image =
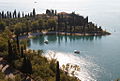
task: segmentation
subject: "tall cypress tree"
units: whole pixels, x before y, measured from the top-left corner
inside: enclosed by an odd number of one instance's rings
[[[55,17],[57,14],[57,10],[55,10]]]
[[[22,17],[24,17],[24,12],[22,12]]]
[[[33,15],[32,11],[31,13],[30,11],[30,17],[34,16]]]
[[[12,13],[10,11],[10,18],[12,18]]]
[[[21,57],[23,57],[23,45],[21,48]]]
[[[16,39],[17,48],[18,52],[20,52],[20,48],[19,41],[19,36],[17,34]]]
[[[18,12],[18,18],[20,18],[21,14],[20,16],[20,12]]]
[[[2,15],[0,11],[0,20],[2,17]]]
[[[17,13],[15,9],[14,12],[14,17],[17,18]]]
[[[59,33],[60,29],[60,15],[58,13],[58,18],[57,23],[58,21],[57,30]]]
[[[2,18],[4,18],[4,11],[2,11]]]
[[[10,55],[13,54],[12,47],[10,40],[8,40],[8,56],[12,56]]]
[[[18,53],[16,45],[13,45],[13,49],[12,47],[13,51],[12,58],[13,60],[16,59]]]
[[[86,30],[85,29],[86,21],[84,18],[83,23],[83,32],[85,36]]]
[[[9,11],[7,11],[7,18],[9,18]]]
[[[16,59],[15,58],[14,52],[13,51],[13,47],[9,39],[8,42],[8,59],[11,64],[12,60]]]
[[[32,74],[32,65],[29,59],[25,56],[24,55],[23,63],[21,68],[22,72],[28,74]]]
[[[60,81],[60,71],[59,66],[59,62],[57,60],[56,71],[56,81]]]
[[[30,16],[29,12],[27,15],[28,19]]]
[[[33,12],[33,16],[34,18],[36,14],[35,9],[34,7]]]

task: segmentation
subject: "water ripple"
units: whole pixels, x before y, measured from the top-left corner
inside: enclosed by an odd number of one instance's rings
[[[94,57],[86,56],[87,57],[78,56],[74,55],[76,54],[68,53],[58,52],[50,50],[48,50],[47,52],[46,50],[45,57],[46,57],[50,59],[53,58],[57,59],[60,63],[60,67],[62,67],[63,63],[65,65],[69,63],[69,64],[73,65],[77,65],[80,66],[80,71],[76,71],[75,74],[75,76],[79,78],[80,80],[85,81],[98,81],[95,79],[100,77],[99,74],[100,73],[104,72],[103,71],[103,68],[99,66],[90,60]]]

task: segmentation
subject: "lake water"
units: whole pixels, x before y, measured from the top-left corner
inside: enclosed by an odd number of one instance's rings
[[[28,47],[32,49],[42,49],[46,51],[46,53],[52,54],[56,54],[56,58],[60,61],[60,64],[65,64],[69,62],[71,63],[80,65],[81,69],[80,74],[79,72],[77,76],[83,81],[113,81],[118,78],[120,78],[120,30],[120,1],[118,0],[50,0],[23,0],[19,0],[21,1],[15,0],[0,0],[0,11],[4,10],[7,11],[12,11],[17,8],[17,11],[23,11],[28,12],[32,11],[32,8],[36,8],[36,13],[41,13],[45,12],[45,9],[56,9],[59,11],[57,12],[63,11],[70,12],[74,11],[84,16],[88,16],[89,17],[89,21],[91,21],[95,23],[99,26],[103,26],[101,27],[112,33],[110,36],[105,36],[99,37],[101,36],[96,37],[90,36],[86,37],[76,36],[57,36],[53,35],[47,36],[39,36],[33,39],[30,39],[29,45]],[[74,49],[75,51],[76,49],[81,51],[80,55],[77,55],[73,53]],[[50,44],[44,44],[44,40],[48,40]],[[33,3],[36,1],[38,3]]]
[[[94,36],[96,37],[90,36],[85,37],[81,36],[64,36],[60,35],[60,36],[53,35],[49,35],[49,36],[44,35],[42,36],[37,36],[36,38],[30,39],[28,47],[32,49],[41,49],[45,50],[48,55],[52,55],[55,54],[55,56],[60,62],[60,64],[63,64],[70,63],[79,65],[81,67],[81,71],[78,77],[84,81],[96,81],[94,80],[101,81],[113,81],[118,78],[120,77],[120,70],[119,72],[120,64],[120,58],[119,60],[120,54],[119,55],[120,51],[119,49],[120,43],[120,39],[116,38],[118,37],[113,35],[107,36]],[[80,50],[81,53],[79,54],[74,54],[74,50]],[[47,40],[50,42],[47,44],[45,44],[44,41]]]

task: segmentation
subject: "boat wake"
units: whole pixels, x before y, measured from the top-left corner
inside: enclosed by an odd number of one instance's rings
[[[89,60],[92,58],[87,56],[88,57],[76,56],[74,55],[76,54],[69,53],[57,52],[49,50],[45,52],[44,56],[48,58],[48,59],[52,59],[53,58],[59,61],[61,69],[62,67],[62,65],[67,65],[68,64],[72,65],[76,65],[80,67],[80,70],[79,71],[75,71],[75,76],[77,77],[82,81],[97,81],[96,78],[97,77],[98,78],[99,77],[97,73],[100,73],[100,70],[102,73],[102,71],[101,67]]]

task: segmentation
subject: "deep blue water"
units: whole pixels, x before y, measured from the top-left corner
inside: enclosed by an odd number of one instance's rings
[[[30,43],[28,47],[34,49],[42,49],[46,51],[48,51],[48,50],[56,52],[56,55],[58,55],[58,57],[60,57],[60,55],[63,55],[64,56],[58,59],[62,64],[63,60],[60,59],[68,58],[63,62],[65,63],[66,62],[78,63],[81,67],[81,75],[79,75],[83,77],[79,77],[84,81],[89,81],[87,80],[94,81],[94,80],[101,81],[113,81],[118,78],[120,78],[120,69],[119,71],[120,65],[120,21],[120,1],[118,0],[50,0],[52,1],[48,0],[23,0],[17,1],[19,0],[1,0],[0,3],[0,11],[4,10],[7,11],[12,11],[15,9],[18,11],[23,11],[27,13],[28,12],[32,11],[32,8],[36,8],[36,12],[38,13],[42,13],[45,12],[45,9],[56,9],[59,11],[57,12],[64,11],[71,13],[70,12],[74,11],[84,16],[88,16],[89,17],[89,21],[91,21],[95,23],[99,26],[103,26],[101,27],[112,33],[110,36],[105,36],[99,37],[101,36],[96,37],[88,36],[89,37],[73,36],[57,36],[53,35],[47,36],[43,36],[37,37],[33,39],[30,39]],[[81,51],[81,54],[79,55],[74,54],[73,51],[76,50],[76,49]],[[49,41],[49,44],[44,44],[44,39]],[[36,1],[38,3],[33,3]],[[91,78],[86,78],[89,77]]]

